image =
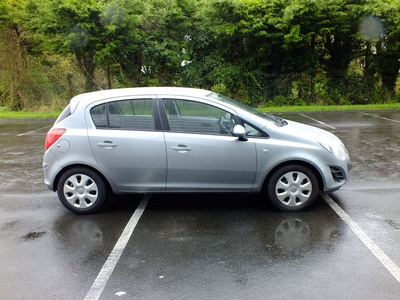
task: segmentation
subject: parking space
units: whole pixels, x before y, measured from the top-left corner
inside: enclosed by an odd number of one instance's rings
[[[316,126],[332,132],[341,138],[349,150],[353,164],[350,181],[340,190],[328,196],[340,207],[381,252],[376,255],[343,219],[331,208],[323,197],[308,211],[300,213],[280,213],[256,195],[224,194],[165,194],[113,197],[110,206],[100,214],[85,216],[75,216],[61,206],[56,196],[44,186],[41,166],[45,133],[51,125],[51,121],[23,122],[0,122],[0,179],[0,229],[1,299],[188,299],[357,299],[398,299],[400,284],[395,275],[400,265],[400,195],[399,172],[400,111],[395,110],[359,112],[280,114],[285,118]],[[382,253],[393,263],[391,270],[380,260]],[[134,216],[144,199],[149,200],[139,216]]]
[[[363,230],[392,261],[398,266],[400,266],[400,254],[398,250],[398,245],[400,245],[400,225],[399,212],[400,214],[399,203],[398,188],[362,188],[344,190],[331,196],[334,201],[340,205]]]
[[[208,201],[203,202],[201,197],[192,198],[187,204],[187,197],[176,197],[172,199],[160,199],[164,204],[156,202],[149,206],[125,250],[100,299],[110,299],[121,292],[133,299],[265,299],[266,297],[284,299],[348,299],[349,295],[355,299],[371,299],[382,296],[386,299],[396,299],[400,287],[368,250],[343,223],[322,200],[312,211],[299,214],[282,214],[261,206],[257,201],[248,200],[244,197],[218,199],[212,198]]]

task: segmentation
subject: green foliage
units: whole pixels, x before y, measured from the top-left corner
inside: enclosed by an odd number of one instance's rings
[[[16,109],[45,106],[62,106],[73,94],[104,88],[132,86],[179,85],[209,89],[238,99],[253,106],[263,105],[358,104],[399,101],[398,73],[400,68],[400,0],[193,0],[109,0],[105,1],[51,0],[39,2],[31,0],[1,0],[0,6],[0,104]]]

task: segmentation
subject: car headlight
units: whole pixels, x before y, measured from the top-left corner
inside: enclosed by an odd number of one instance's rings
[[[348,153],[344,145],[342,144],[337,143],[333,140],[329,140],[317,139],[317,142],[326,150],[337,158],[343,160],[347,158],[348,154]]]

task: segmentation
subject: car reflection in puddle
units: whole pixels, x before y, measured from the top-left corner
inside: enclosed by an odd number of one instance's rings
[[[275,257],[281,257],[286,259],[291,258],[295,259],[305,257],[316,251],[329,252],[333,251],[335,246],[340,240],[341,234],[340,223],[335,221],[336,218],[330,217],[321,222],[320,220],[313,220],[310,216],[306,214],[303,216],[299,215],[293,216],[288,216],[281,221],[276,227],[274,234],[272,235],[272,239],[268,240],[266,245],[267,251]]]

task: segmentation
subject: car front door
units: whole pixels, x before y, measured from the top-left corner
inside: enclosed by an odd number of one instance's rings
[[[88,135],[92,149],[99,167],[106,173],[120,191],[139,192],[165,190],[166,182],[166,153],[163,133],[160,131],[156,131],[156,123],[154,119],[152,99],[126,99],[122,100],[104,103],[91,108],[89,122],[93,121],[94,125],[92,129],[89,124]]]
[[[257,160],[254,140],[241,141],[231,135],[235,121],[234,113],[208,104],[186,99],[162,99],[171,131],[165,131],[165,137],[167,156],[167,191],[187,190],[206,191],[248,191],[252,189],[255,177]]]

